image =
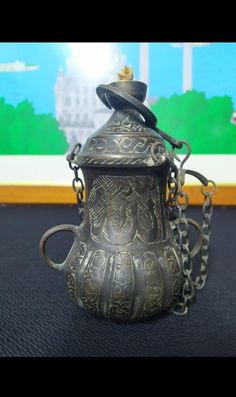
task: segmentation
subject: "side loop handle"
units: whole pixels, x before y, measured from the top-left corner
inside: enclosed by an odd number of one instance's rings
[[[198,239],[195,244],[190,253],[191,258],[195,257],[198,253],[202,247],[203,241],[203,234],[202,229],[198,222],[191,218],[187,218],[187,222],[191,225],[197,230],[199,235],[198,238]]]
[[[60,271],[64,269],[68,256],[67,257],[64,262],[60,263],[56,263],[51,260],[47,255],[45,250],[46,246],[45,248],[46,243],[49,238],[50,237],[56,233],[63,231],[69,231],[75,234],[73,235],[76,236],[76,233],[78,229],[78,227],[74,225],[67,224],[63,224],[53,227],[45,232],[40,241],[39,247],[40,253],[41,255],[49,266]]]
[[[198,233],[198,239],[190,252],[190,258],[194,258],[198,253],[202,247],[203,241],[203,232],[201,227],[198,222],[191,218],[186,218],[186,222],[194,227]],[[177,226],[176,227],[176,223],[179,223],[179,220],[176,219],[172,224],[172,231],[173,229],[175,230]]]

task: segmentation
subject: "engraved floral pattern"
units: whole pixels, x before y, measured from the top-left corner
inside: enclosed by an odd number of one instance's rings
[[[68,285],[69,291],[74,300],[77,300],[76,292],[77,268],[80,264],[85,255],[86,251],[87,248],[85,243],[80,241],[80,245],[78,250],[71,258],[66,270],[65,277],[66,275],[66,280]]]
[[[113,244],[127,244],[132,242],[137,234],[142,241],[150,242],[159,240],[163,238],[163,230],[159,229],[160,225],[159,219],[161,218],[159,187],[154,178],[149,176],[133,177],[98,176],[95,180],[88,199],[89,214],[92,238],[96,241],[104,242],[104,239]],[[156,193],[153,197],[154,190]]]
[[[81,300],[83,307],[95,314],[99,312],[99,300],[100,292],[103,282],[106,264],[107,263],[106,252],[103,250],[96,250],[93,254],[85,270],[83,277],[83,285],[81,295]]]

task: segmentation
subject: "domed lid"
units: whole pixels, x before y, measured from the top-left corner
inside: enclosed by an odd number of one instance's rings
[[[157,121],[155,116],[143,103],[146,96],[147,86],[142,82],[132,80],[133,76],[132,69],[126,66],[119,74],[120,80],[107,85],[98,85],[96,92],[104,105],[115,110],[107,122],[97,131],[89,137],[79,153],[75,153],[75,159],[72,161],[81,167],[155,167],[162,165],[167,159],[165,147],[162,138],[154,128]],[[159,155],[154,155],[154,146],[156,151]]]

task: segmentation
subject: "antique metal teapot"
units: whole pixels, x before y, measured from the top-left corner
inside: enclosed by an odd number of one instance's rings
[[[108,122],[88,138],[84,147],[78,143],[72,153],[66,157],[74,173],[73,186],[76,192],[82,221],[79,226],[71,225],[61,225],[53,227],[44,234],[40,242],[40,252],[49,266],[64,271],[70,292],[80,306],[93,314],[113,320],[128,321],[136,321],[150,317],[164,310],[171,311],[178,314],[187,314],[189,302],[193,299],[196,289],[201,289],[206,282],[212,205],[212,197],[216,185],[197,172],[184,169],[183,166],[190,154],[190,145],[184,141],[177,141],[156,127],[157,120],[150,110],[144,105],[147,87],[143,82],[133,81],[131,68],[125,67],[119,75],[120,80],[107,85],[98,85],[97,94],[106,107],[115,109]],[[189,198],[183,188],[186,173],[198,178],[202,183],[202,192],[205,198],[203,209],[203,223],[201,227],[195,220],[185,217]],[[59,231],[71,231],[74,235],[74,242],[65,261],[59,265],[46,256],[45,245],[48,238]],[[200,273],[194,280],[192,274],[192,258],[200,253]],[[192,250],[189,243],[189,228],[191,224],[198,232],[198,238]],[[187,145],[187,155],[181,162],[174,150]],[[84,184],[77,174],[80,167],[84,177]],[[213,185],[211,191],[204,189],[210,181]],[[82,203],[84,187],[85,183],[86,205]],[[166,148],[165,139],[172,147],[171,152]],[[179,170],[173,160],[180,161]],[[80,182],[80,187],[76,187],[76,182]]]

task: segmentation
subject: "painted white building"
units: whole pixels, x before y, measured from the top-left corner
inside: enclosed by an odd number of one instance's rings
[[[232,115],[231,122],[232,124],[236,124],[236,110],[234,110]]]
[[[68,58],[65,72],[60,68],[55,86],[56,118],[59,123],[60,128],[64,131],[66,139],[68,143],[68,152],[72,149],[77,142],[84,144],[89,135],[93,133],[104,124],[111,115],[111,111],[101,102],[96,93],[96,87],[100,84],[107,84],[118,79],[117,74],[125,64],[125,59],[118,47],[114,44],[112,47],[112,61],[108,72],[105,77],[90,78],[86,76],[84,72],[79,69],[76,59],[72,57]],[[94,61],[96,69],[96,58]]]

